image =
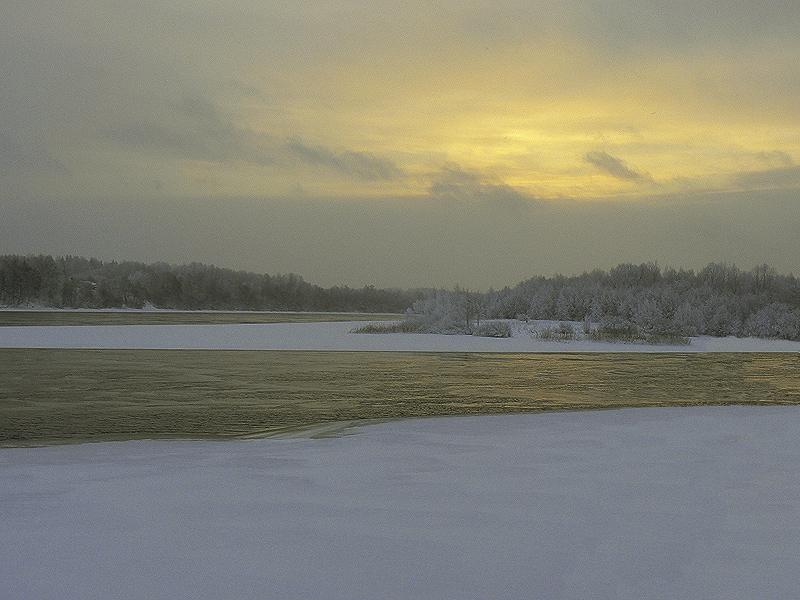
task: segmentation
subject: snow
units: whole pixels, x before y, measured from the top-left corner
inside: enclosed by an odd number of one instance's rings
[[[464,599],[479,598],[707,599],[800,598],[800,412],[797,407],[731,406],[438,418],[367,424],[302,436],[228,441],[135,441],[0,450],[0,599],[144,598]],[[667,347],[573,341],[541,341],[518,330],[510,340],[424,334],[350,334],[364,322],[243,325],[185,325],[0,327],[1,348],[176,348],[302,350],[578,352],[591,351],[800,351],[798,342],[727,338],[693,338],[690,346]]]
[[[0,598],[126,598],[483,599],[736,599],[800,597],[800,413],[796,407],[737,407],[644,409],[411,420],[353,427],[340,437],[206,441],[141,441],[0,450]]]
[[[723,338],[701,337],[692,338],[690,346],[673,346],[596,342],[584,340],[558,341],[541,340],[523,331],[515,331],[513,337],[502,339],[457,335],[423,334],[351,334],[352,329],[363,326],[365,322],[324,322],[310,323],[180,325],[52,326],[30,326],[0,327],[0,348],[74,348],[209,349],[404,351],[503,352],[682,352],[725,351],[748,352],[800,352],[800,342],[749,338]]]

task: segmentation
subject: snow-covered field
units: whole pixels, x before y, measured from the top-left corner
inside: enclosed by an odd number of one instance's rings
[[[469,599],[474,598],[710,599],[799,598],[800,590],[800,408],[730,406],[420,419],[358,426],[337,437],[302,437],[223,441],[134,441],[0,450],[0,599],[81,598]],[[348,333],[360,323],[309,323],[305,324],[1,327],[0,347],[488,351],[800,351],[799,343],[758,340],[695,338],[690,346],[669,347],[542,341],[519,331],[510,340],[463,336]]]
[[[497,352],[661,352],[668,351],[691,352],[715,351],[756,352],[800,352],[800,342],[746,338],[723,338],[701,337],[692,338],[690,346],[676,346],[606,343],[581,340],[563,341],[548,341],[539,339],[525,331],[516,330],[511,338],[499,339],[460,335],[416,334],[362,334],[350,333],[355,327],[364,326],[364,322],[323,322],[319,323],[284,323],[262,324],[69,326],[32,326],[0,327],[0,348],[40,347],[45,348],[114,348],[169,349],[191,348],[220,349],[309,350],[420,351]]]
[[[119,598],[454,599],[735,599],[800,598],[800,413],[795,407],[707,407],[650,409],[411,420],[358,427],[341,437],[210,441],[136,441],[0,451],[0,598]]]

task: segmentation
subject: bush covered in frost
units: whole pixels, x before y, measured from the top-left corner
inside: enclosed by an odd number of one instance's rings
[[[472,335],[484,337],[507,338],[512,336],[512,332],[511,327],[507,321],[484,321],[475,327]]]

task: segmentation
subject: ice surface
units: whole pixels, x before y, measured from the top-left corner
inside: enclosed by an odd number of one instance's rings
[[[143,441],[0,450],[0,599],[79,598],[326,598],[450,598],[737,599],[800,598],[800,414],[798,407],[697,407],[413,420],[354,428],[344,437],[208,441]],[[422,334],[351,334],[362,322],[246,325],[191,325],[0,327],[0,347],[273,349],[277,350],[576,351],[800,351],[798,342],[727,338],[694,338],[690,346],[667,347],[573,341],[548,343],[517,332],[510,340]]]
[[[770,352],[800,352],[800,342],[746,338],[722,338],[702,337],[692,338],[690,346],[676,346],[610,343],[587,341],[543,341],[519,330],[510,338],[500,339],[458,335],[420,334],[362,334],[350,333],[353,328],[363,326],[365,322],[183,325],[57,326],[0,327],[0,348],[40,347],[45,348],[115,348],[170,349],[193,348],[220,349],[314,350],[501,352],[690,352],[713,351]]]
[[[91,598],[460,599],[708,599],[799,598],[800,592],[800,411],[796,407],[736,407],[671,408],[410,420],[353,428],[344,437],[226,441],[143,441],[0,450],[0,598]]]

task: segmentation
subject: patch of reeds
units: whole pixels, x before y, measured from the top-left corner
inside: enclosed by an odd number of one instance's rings
[[[472,335],[482,337],[505,338],[513,337],[511,327],[507,321],[485,321],[476,326],[473,330]]]
[[[690,345],[690,338],[673,332],[643,332],[634,327],[616,327],[602,326],[587,333],[587,338],[596,341],[619,343],[642,343],[654,345]]]
[[[577,339],[575,328],[572,323],[566,322],[562,322],[556,327],[544,327],[535,331],[534,334],[538,339],[546,341],[565,341]]]
[[[420,324],[411,320],[404,320],[404,321],[385,323],[371,323],[351,329],[350,333],[384,334],[387,333],[418,333],[422,331]]]

